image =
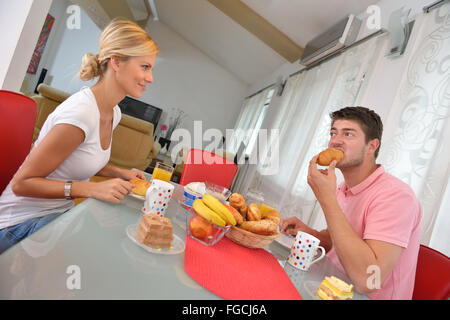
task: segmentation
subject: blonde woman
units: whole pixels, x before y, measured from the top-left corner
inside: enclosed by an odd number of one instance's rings
[[[142,172],[122,169],[107,165],[110,155],[112,132],[120,121],[121,113],[117,104],[127,95],[139,98],[145,90],[147,83],[153,83],[152,71],[158,51],[157,45],[145,31],[134,23],[126,20],[114,20],[102,32],[99,43],[99,53],[95,55],[88,53],[83,57],[79,77],[85,81],[99,77],[98,82],[90,88],[84,87],[61,104],[49,116],[43,126],[31,152],[0,197],[0,253],[31,234],[73,206],[72,198],[91,197],[117,204],[134,186],[128,181],[136,177],[145,179]],[[89,182],[89,178],[95,175],[114,178],[101,182]]]

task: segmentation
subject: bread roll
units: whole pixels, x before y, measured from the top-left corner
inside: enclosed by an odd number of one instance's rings
[[[277,226],[273,221],[265,219],[266,220],[252,221],[244,221],[239,227],[243,229],[251,232],[256,234],[265,235],[272,235],[277,233]]]
[[[278,225],[280,222],[280,214],[275,210],[270,210],[263,219],[267,219],[272,221],[276,223]]]
[[[151,183],[148,181],[137,178],[134,178],[129,181],[130,183],[135,185],[135,188],[132,189],[132,192],[138,195],[144,196],[145,198],[147,189],[150,187]]]
[[[256,204],[252,203],[248,206],[247,213],[247,220],[252,221],[256,221],[261,220],[261,214],[259,209]]]
[[[244,219],[246,219],[247,211],[247,206],[245,202],[245,200],[241,194],[237,193],[233,193],[229,198],[229,204],[234,208],[240,212]]]
[[[224,206],[228,207],[227,208],[232,214],[236,221],[236,224],[239,225],[244,221],[244,218],[242,216],[236,209],[229,205],[225,203],[224,202]]]
[[[334,159],[338,162],[342,160],[344,155],[342,151],[331,148],[329,148],[319,153],[319,156],[317,161],[319,165],[324,166],[329,166]]]

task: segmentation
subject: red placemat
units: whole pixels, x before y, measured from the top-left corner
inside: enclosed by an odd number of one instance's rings
[[[264,249],[251,249],[238,245],[225,237],[212,247],[207,246],[186,235],[185,263],[184,268],[187,274],[202,286],[217,295],[225,299],[236,300],[286,300],[303,299],[275,257]]]

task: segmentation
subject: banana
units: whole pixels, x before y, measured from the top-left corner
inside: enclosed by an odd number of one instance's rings
[[[219,215],[223,219],[227,222],[234,226],[236,225],[236,221],[234,217],[231,213],[218,199],[213,196],[209,194],[205,194],[202,199],[205,204],[212,210]]]
[[[201,199],[196,199],[193,204],[193,207],[196,212],[201,216],[207,220],[219,226],[225,226],[226,224],[225,220],[221,218],[221,217],[208,207],[205,205]]]

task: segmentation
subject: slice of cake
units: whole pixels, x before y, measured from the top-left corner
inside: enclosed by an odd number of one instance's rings
[[[140,243],[153,247],[170,248],[173,240],[173,228],[170,219],[153,214],[142,214],[137,230],[137,236]]]
[[[335,276],[330,276],[332,277],[327,277],[322,281],[320,285],[317,293],[320,298],[324,300],[349,300],[353,298],[353,285],[350,285]]]

